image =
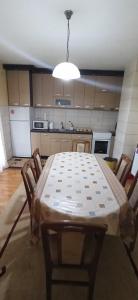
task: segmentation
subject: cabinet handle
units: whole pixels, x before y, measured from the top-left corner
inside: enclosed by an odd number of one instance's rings
[[[87,105],[86,104],[85,108],[89,108],[91,106]]]
[[[107,92],[107,89],[103,89],[100,91],[104,92]]]
[[[54,94],[57,96],[58,96],[62,95],[59,93]]]
[[[48,134],[44,133],[45,136],[48,136]]]
[[[76,108],[80,108],[82,106],[75,106]]]
[[[70,97],[72,95],[68,94],[65,94],[66,97]]]
[[[18,105],[20,104],[16,102],[14,103],[12,104],[14,105]]]
[[[104,108],[106,106],[104,105],[100,105],[101,108]]]
[[[43,106],[40,104],[36,104],[36,106]]]
[[[28,103],[24,103],[24,106],[29,106],[29,104]]]

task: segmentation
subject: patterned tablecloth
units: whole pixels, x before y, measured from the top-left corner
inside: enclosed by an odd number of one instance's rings
[[[68,220],[72,219],[72,220],[104,224],[108,224],[108,233],[114,235],[119,234],[120,224],[123,221],[128,209],[128,203],[126,194],[123,188],[111,170],[110,170],[105,161],[92,154],[73,152],[67,152],[63,153],[59,153],[50,157],[47,161],[36,187],[35,196],[34,215],[36,220],[43,221],[48,219],[53,220],[57,220],[61,219]]]

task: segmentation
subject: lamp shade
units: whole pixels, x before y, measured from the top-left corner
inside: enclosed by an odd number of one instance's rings
[[[69,62],[63,62],[57,65],[56,66],[53,71],[52,76],[58,78],[65,80],[68,80],[80,78],[80,72],[78,68],[73,64]]]

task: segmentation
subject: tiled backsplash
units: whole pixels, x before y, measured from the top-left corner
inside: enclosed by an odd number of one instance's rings
[[[54,128],[60,128],[60,124],[62,120],[63,123],[65,128],[68,128],[69,124],[68,122],[71,121],[75,127],[89,127],[93,129],[94,130],[108,130],[112,131],[116,129],[115,128],[118,113],[117,112],[105,111],[95,111],[97,110],[92,111],[88,110],[66,109],[51,109],[39,108],[35,108],[34,111],[34,119],[37,120],[43,120],[47,119],[49,121],[53,121],[54,123]]]

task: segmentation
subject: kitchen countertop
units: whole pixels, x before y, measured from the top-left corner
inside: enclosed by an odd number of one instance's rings
[[[62,129],[55,129],[49,130],[51,129],[46,130],[36,129],[32,129],[31,132],[47,133],[60,133],[75,134],[88,134],[92,135],[93,131],[92,130],[90,131],[80,131],[76,130]],[[110,131],[112,134],[112,136],[115,136],[115,131]]]
[[[92,130],[90,131],[80,131],[76,130],[62,129],[53,129],[49,130],[51,129],[46,130],[38,129],[32,129],[31,132],[35,132],[46,133],[59,133],[74,134],[88,134],[92,135]]]

